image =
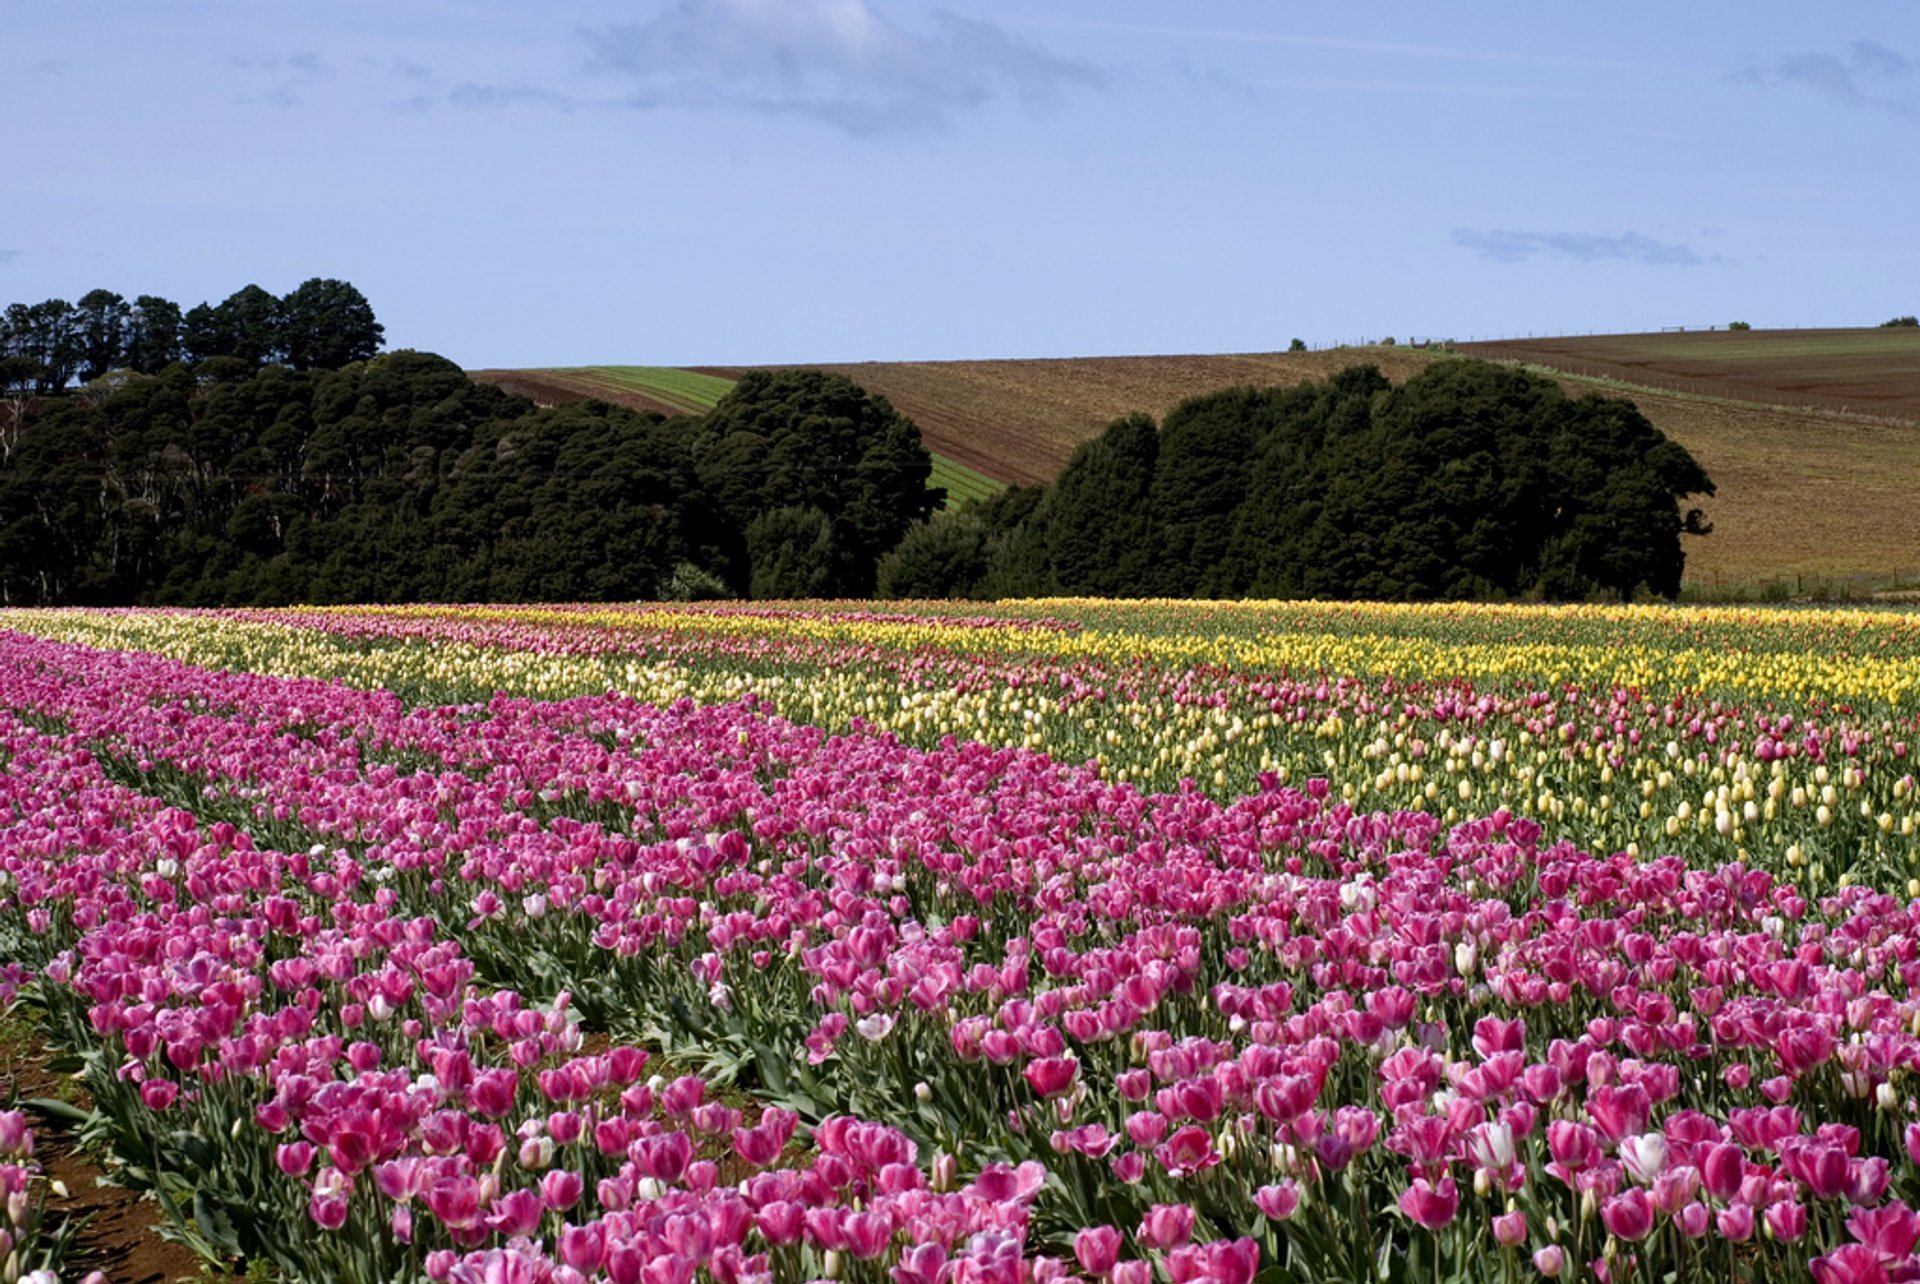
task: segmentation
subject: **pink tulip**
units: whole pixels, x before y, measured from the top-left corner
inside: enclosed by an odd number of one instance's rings
[[[1816,1284],[1888,1284],[1889,1276],[1882,1255],[1868,1244],[1855,1243],[1841,1246],[1828,1253],[1813,1259],[1809,1265]]]
[[[1644,1189],[1636,1187],[1606,1200],[1601,1209],[1602,1220],[1610,1234],[1627,1241],[1636,1242],[1646,1237],[1653,1227],[1654,1212],[1651,1200]]]
[[[1849,1216],[1846,1223],[1849,1233],[1860,1243],[1870,1245],[1889,1258],[1903,1259],[1911,1255],[1920,1236],[1920,1217],[1898,1201],[1879,1208],[1857,1208]]]
[[[1430,1231],[1439,1229],[1451,1223],[1458,1210],[1458,1191],[1451,1176],[1442,1176],[1436,1184],[1423,1177],[1415,1178],[1399,1199],[1399,1208],[1416,1224]]]
[[[541,1198],[546,1208],[558,1212],[565,1212],[573,1208],[583,1194],[584,1180],[578,1172],[565,1169],[554,1169],[543,1175],[540,1184]]]
[[[1773,1238],[1782,1242],[1795,1242],[1805,1233],[1807,1222],[1807,1209],[1797,1202],[1788,1200],[1774,1203],[1766,1208],[1764,1218],[1767,1231]]]
[[[1085,1227],[1076,1232],[1073,1245],[1076,1259],[1085,1273],[1102,1279],[1109,1274],[1117,1260],[1122,1234],[1112,1226]]]
[[[1036,1093],[1043,1098],[1060,1097],[1070,1091],[1078,1074],[1079,1066],[1076,1060],[1064,1056],[1040,1059],[1029,1062],[1024,1071],[1024,1077]]]
[[[1263,1215],[1272,1221],[1281,1222],[1290,1219],[1298,1207],[1300,1196],[1297,1184],[1289,1179],[1275,1185],[1261,1186],[1254,1194],[1254,1204]]]
[[[1744,1151],[1737,1145],[1723,1143],[1710,1146],[1697,1160],[1704,1188],[1715,1200],[1725,1203],[1735,1197],[1745,1176],[1747,1163]]]
[[[1186,1243],[1190,1237],[1194,1220],[1194,1212],[1190,1206],[1183,1205],[1155,1205],[1150,1208],[1136,1232],[1136,1238],[1142,1245],[1151,1248],[1168,1249]]]
[[[324,1195],[317,1193],[309,1201],[309,1215],[314,1224],[327,1231],[336,1231],[343,1227],[348,1217],[349,1205],[347,1197],[343,1194]]]

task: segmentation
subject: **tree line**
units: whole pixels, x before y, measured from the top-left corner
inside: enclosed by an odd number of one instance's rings
[[[752,371],[709,413],[670,419],[589,400],[548,409],[471,380],[446,359],[410,350],[372,357],[378,323],[318,327],[334,338],[290,358],[302,315],[358,316],[364,300],[343,283],[314,281],[279,302],[250,286],[214,309],[220,340],[181,337],[171,362],[148,371],[146,319],[165,311],[136,299],[119,339],[117,365],[64,395],[24,396],[20,381],[0,413],[0,603],[278,604],[296,602],[607,600],[712,597],[992,597],[1029,595],[1569,599],[1676,594],[1684,562],[1680,536],[1708,528],[1687,497],[1714,491],[1703,469],[1624,400],[1566,396],[1552,380],[1484,362],[1449,359],[1395,388],[1371,365],[1289,388],[1236,388],[1186,401],[1160,421],[1132,414],[1078,448],[1057,480],[947,512],[917,428],[883,399],[819,370]],[[205,316],[177,334],[211,334]]]
[[[1008,491],[966,512],[942,516],[914,529],[878,568],[878,587],[885,596],[988,597],[1065,594],[1116,597],[1619,600],[1678,594],[1684,561],[1681,537],[1710,529],[1686,498],[1715,491],[1704,469],[1625,400],[1593,396],[1569,399],[1552,379],[1489,363],[1458,358],[1436,364],[1395,388],[1371,365],[1289,388],[1236,388],[1187,400],[1157,424],[1145,414],[1124,417],[1078,448],[1054,484]]]
[[[252,364],[237,353],[171,364],[150,375],[129,370],[64,397],[38,399],[16,430],[0,434],[0,600],[8,604],[256,604],[424,601],[618,600],[721,596],[867,596],[878,560],[945,498],[925,485],[932,463],[912,423],[844,379],[808,371],[748,374],[710,414],[670,420],[594,401],[547,409],[470,380],[457,365],[431,354],[401,351],[331,369]]]
[[[256,284],[247,285],[216,305],[204,302],[184,311],[173,300],[143,294],[130,301],[114,291],[96,288],[74,302],[56,298],[34,303],[12,303],[0,312],[0,389],[16,395],[58,393],[74,381],[88,384],[116,370],[155,375],[176,362],[200,363],[215,358],[237,361],[253,368],[279,363],[300,371],[334,369],[375,355],[385,334],[365,296],[347,281],[314,277],[278,298]]]

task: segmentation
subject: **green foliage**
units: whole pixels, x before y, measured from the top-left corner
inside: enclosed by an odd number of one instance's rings
[[[177,304],[158,296],[140,295],[134,302],[129,316],[125,365],[140,374],[155,374],[185,357],[183,313]]]
[[[916,428],[850,385],[821,388],[800,374],[782,377],[769,400],[737,405],[719,442],[774,442],[773,467],[739,477],[709,463],[715,477],[760,507],[744,522],[714,502],[695,462],[694,444],[709,432],[704,419],[669,419],[596,401],[538,410],[430,354],[402,351],[328,370],[256,365],[236,354],[168,364],[152,375],[123,369],[94,381],[85,397],[40,399],[31,392],[42,368],[23,356],[4,359],[0,379],[18,387],[0,406],[0,602],[238,604],[365,601],[702,599],[755,591],[787,597],[870,593],[877,558],[937,503]]]
[[[1159,437],[1150,416],[1134,415],[1114,421],[1102,435],[1077,447],[1058,480],[1044,491],[1024,525],[1024,536],[1009,540],[995,586],[998,593],[1040,594],[1059,593],[1095,596],[1141,596],[1153,561],[1150,543],[1152,524],[1148,509],[1158,455]]]
[[[255,284],[248,284],[217,305],[202,303],[185,314],[186,345],[195,358],[231,357],[256,367],[278,357],[281,349],[282,310],[279,299]]]
[[[1308,349],[1306,343],[1298,337],[1295,337],[1290,340],[1287,350],[1290,353],[1304,352]]]
[[[665,601],[686,602],[721,600],[733,596],[727,584],[717,575],[691,562],[681,562],[674,567],[660,589],[660,598]]]
[[[1920,318],[1913,315],[1896,316],[1881,324],[1881,328],[1903,328],[1920,326]]]
[[[988,525],[974,512],[944,513],[912,529],[879,564],[877,571],[877,594],[888,599],[960,599],[981,597],[981,587],[988,570]]]
[[[1142,417],[1121,421],[1077,452],[1060,479],[1009,532],[992,540],[986,585],[992,593],[1083,593],[1116,596],[1294,596],[1402,599],[1634,597],[1677,594],[1683,562],[1679,536],[1710,530],[1699,509],[1680,509],[1681,499],[1714,490],[1698,464],[1625,401],[1587,397],[1571,402],[1550,379],[1482,361],[1437,363],[1396,390],[1370,365],[1290,389],[1233,389],[1184,402],[1158,428]]]
[[[802,537],[792,513],[767,527],[757,546],[753,531],[762,518],[779,510],[815,510],[830,528],[822,548],[832,550],[831,564],[819,568],[818,590],[833,596],[865,596],[872,592],[875,563],[914,525],[941,507],[945,494],[927,485],[932,465],[916,427],[883,398],[870,396],[846,378],[813,370],[751,371],[692,429],[692,450],[698,478],[728,526],[747,531],[748,585],[759,598],[761,583],[781,586],[775,596],[796,596],[796,585],[815,582],[815,574],[787,564],[794,540]],[[760,556],[776,557],[780,567],[762,576]]]
[[[364,295],[344,281],[314,277],[280,299],[256,285],[247,285],[217,305],[203,303],[183,314],[179,305],[158,296],[141,295],[130,305],[121,295],[102,288],[88,292],[75,305],[59,299],[9,305],[0,316],[0,361],[26,364],[9,367],[8,386],[30,383],[37,393],[62,392],[74,378],[91,385],[114,369],[155,375],[176,361],[223,362],[211,368],[220,381],[277,361],[301,370],[332,369],[374,356],[384,333]]]
[[[758,600],[835,597],[836,574],[843,550],[836,545],[834,527],[830,518],[818,507],[788,506],[769,510],[754,518],[746,530],[747,553],[752,567],[749,593]]]
[[[297,370],[334,369],[371,358],[380,348],[384,332],[365,296],[346,281],[312,277],[279,301],[278,319],[280,330],[276,349],[284,362]]]
[[[1730,331],[1750,331],[1752,328],[1751,324],[1745,321],[1735,321],[1728,324],[1727,329]]]

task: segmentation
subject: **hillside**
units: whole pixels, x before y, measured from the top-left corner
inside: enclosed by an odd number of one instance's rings
[[[1474,355],[1550,367],[1571,395],[1594,391],[1630,397],[1655,424],[1694,454],[1718,485],[1718,495],[1701,503],[1715,527],[1711,536],[1688,541],[1688,581],[1710,591],[1780,584],[1797,591],[1845,581],[1867,589],[1920,576],[1920,426],[1920,332],[1877,330],[1698,333],[1587,337],[1460,346]],[[1097,434],[1112,418],[1139,409],[1159,416],[1189,396],[1238,384],[1286,384],[1323,377],[1358,361],[1374,362],[1396,383],[1446,355],[1438,350],[1397,347],[1272,354],[852,364],[827,366],[888,399],[920,425],[928,448],[938,457],[1007,484],[1046,480],[1055,475],[1077,443]],[[574,371],[477,371],[475,376],[546,401],[610,393],[589,390],[607,367]],[[611,398],[666,411],[673,408],[637,391]],[[704,367],[695,372],[720,380],[738,377],[738,368]]]

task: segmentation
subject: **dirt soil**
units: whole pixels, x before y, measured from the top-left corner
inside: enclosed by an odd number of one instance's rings
[[[131,1189],[104,1184],[104,1171],[77,1143],[70,1125],[25,1106],[31,1116],[36,1145],[35,1157],[50,1180],[62,1182],[69,1193],[65,1199],[49,1194],[45,1212],[50,1224],[63,1219],[78,1219],[82,1224],[61,1277],[76,1281],[92,1270],[102,1271],[113,1284],[169,1284],[181,1280],[208,1281],[203,1260],[185,1246],[161,1238],[157,1229],[164,1221],[156,1205]],[[89,1104],[70,1082],[47,1072],[37,1057],[10,1046],[0,1052],[0,1097],[68,1099],[84,1110]]]

